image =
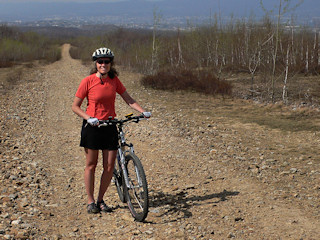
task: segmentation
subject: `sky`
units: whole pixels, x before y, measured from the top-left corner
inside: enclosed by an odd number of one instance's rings
[[[0,3],[4,3],[23,2],[23,3],[30,2],[50,3],[55,2],[78,2],[85,3],[102,2],[106,3],[111,2],[127,2],[142,1],[153,2],[157,2],[166,1],[164,0],[0,0]],[[308,4],[318,5],[319,8],[320,6],[320,0],[288,0],[293,4],[297,3],[301,1],[302,1],[307,4],[310,5]],[[239,2],[247,3],[254,2],[260,2],[260,0],[239,0]],[[222,3],[224,2],[226,3],[231,0],[212,0],[212,2],[218,2]],[[277,3],[280,1],[278,0],[263,0],[264,3],[270,2],[274,2]],[[201,0],[194,0],[199,4],[201,4]],[[183,3],[183,0],[179,1]],[[286,0],[282,0],[283,2]]]
[[[0,0],[0,3],[18,2],[40,2],[44,3],[53,2],[83,2],[87,3],[94,2],[118,2],[129,1],[127,0],[90,0],[92,1],[88,0]],[[144,0],[147,1],[152,1],[154,2],[158,1],[162,1],[160,0]],[[133,0],[128,0],[131,1],[135,1]]]
[[[23,20],[30,19],[35,17],[39,18],[57,16],[63,17],[78,16],[102,16],[107,15],[114,16],[116,15],[121,16],[125,15],[130,17],[145,16],[153,17],[153,11],[156,5],[163,16],[163,18],[175,16],[200,17],[209,16],[220,13],[224,16],[245,17],[249,17],[252,15],[258,18],[265,14],[260,5],[260,0],[0,0],[0,21]],[[315,17],[320,18],[320,0],[303,0],[303,3],[293,11],[287,11],[292,15],[305,19],[311,19]],[[276,14],[280,0],[262,0],[267,11],[273,10]],[[91,4],[101,2],[100,8],[91,8]],[[289,0],[291,6],[293,6],[301,0]]]
[[[12,3],[17,2],[15,3],[37,2],[41,3],[64,2],[74,2],[85,3],[102,2],[106,3],[111,2],[129,2],[142,1],[153,2],[157,2],[166,1],[164,0],[0,0],[0,3]],[[320,0],[288,0],[290,1],[292,5],[301,1],[303,1],[304,3],[302,4],[313,5],[320,8]],[[244,2],[242,3],[246,4],[254,2],[260,2],[260,0],[239,0],[239,2]],[[229,0],[212,0],[212,2],[221,3],[221,4],[231,2],[233,2]],[[264,3],[272,2],[279,3],[279,0],[263,0]],[[201,4],[201,0],[194,0],[199,4]],[[179,1],[183,3],[183,0]],[[282,0],[283,2],[286,0]]]
[[[108,2],[122,2],[129,1],[133,2],[136,1],[140,1],[138,0],[0,0],[0,3],[19,2],[40,2],[44,3],[53,2],[83,2],[81,3],[103,2],[107,3]],[[239,2],[245,2],[243,3],[250,2],[254,2],[252,1],[258,2],[261,0],[239,0]],[[165,0],[139,0],[141,1],[156,2],[160,2]],[[211,0],[214,2],[228,2],[228,0]],[[268,2],[273,1],[279,2],[279,0],[263,0],[264,2]],[[303,0],[309,2],[311,1],[316,2],[314,1],[320,2],[319,0]],[[196,0],[194,1],[200,4],[201,4],[201,0]],[[301,0],[299,0],[289,0],[292,2],[297,2]],[[183,0],[180,1],[183,2]]]

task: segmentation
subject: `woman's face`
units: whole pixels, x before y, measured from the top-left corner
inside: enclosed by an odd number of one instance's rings
[[[103,75],[108,73],[110,70],[111,66],[111,62],[110,58],[99,58],[96,62],[96,66],[98,71]]]

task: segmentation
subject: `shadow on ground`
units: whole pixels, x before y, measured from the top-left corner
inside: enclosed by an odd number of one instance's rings
[[[193,196],[187,197],[192,194],[192,192],[188,193],[188,191],[182,191],[175,194],[166,193],[160,192],[155,192],[150,200],[150,207],[155,208],[164,207],[165,211],[158,216],[161,217],[168,215],[178,215],[178,217],[169,221],[172,222],[185,218],[190,218],[192,215],[191,208],[195,206],[206,205],[211,205],[210,207],[216,206],[220,202],[229,200],[231,196],[236,196],[240,193],[236,191],[230,191],[224,190],[223,192],[217,193],[201,196]]]

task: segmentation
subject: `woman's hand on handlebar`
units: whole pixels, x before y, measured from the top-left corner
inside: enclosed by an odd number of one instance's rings
[[[150,118],[151,116],[151,112],[142,112],[142,115],[146,118]]]
[[[87,120],[87,124],[88,123],[92,126],[98,126],[99,124],[99,120],[97,118],[93,118],[91,117]]]

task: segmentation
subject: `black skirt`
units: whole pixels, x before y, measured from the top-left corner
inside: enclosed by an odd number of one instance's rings
[[[114,125],[100,127],[94,127],[89,124],[84,119],[81,132],[81,137],[80,146],[86,148],[96,150],[117,150],[118,148],[118,131],[116,126]]]

